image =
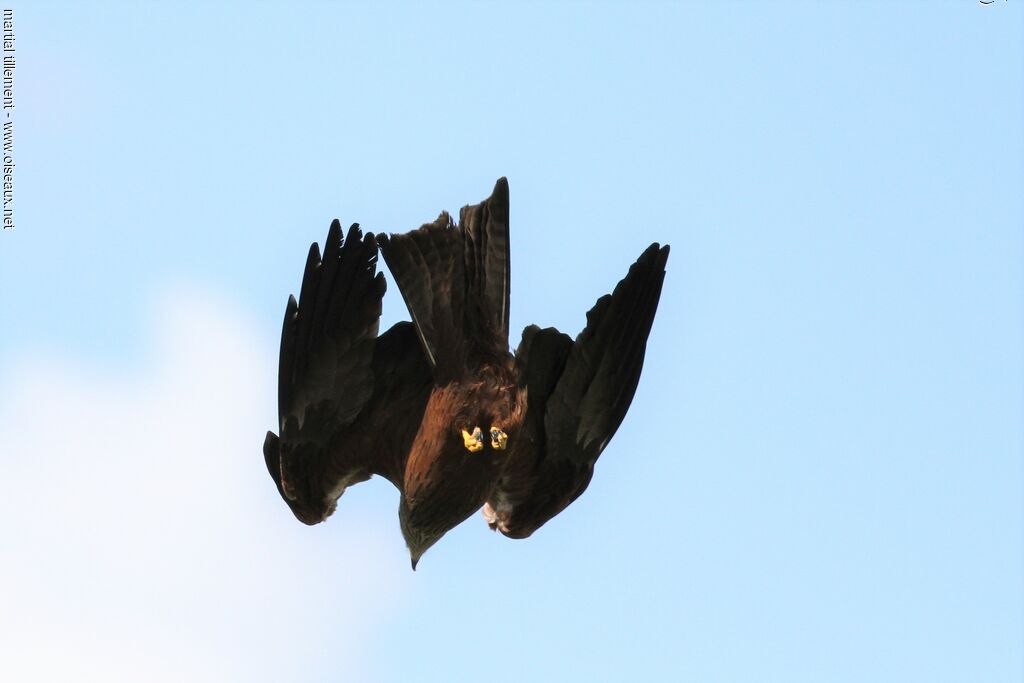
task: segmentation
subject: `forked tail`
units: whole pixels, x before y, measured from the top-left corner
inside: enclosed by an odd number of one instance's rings
[[[458,226],[454,224],[447,212],[443,212],[436,220],[408,233],[378,236],[378,244],[402,294],[437,382],[442,383],[456,376],[469,360],[494,349],[508,350],[510,264],[509,253],[509,198],[506,178],[499,178],[490,197],[479,204],[462,208]]]

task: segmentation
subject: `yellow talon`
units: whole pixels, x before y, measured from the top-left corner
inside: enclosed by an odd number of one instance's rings
[[[491,445],[494,450],[505,450],[507,444],[508,436],[499,428],[492,426],[490,430]]]
[[[483,435],[481,429],[478,427],[474,427],[473,432],[469,433],[466,429],[462,429],[461,433],[464,440],[464,446],[469,452],[474,453],[483,449]]]

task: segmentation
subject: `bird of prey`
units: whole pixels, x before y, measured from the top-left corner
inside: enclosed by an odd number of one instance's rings
[[[347,487],[377,474],[389,480],[400,491],[399,520],[414,570],[425,550],[480,508],[490,528],[512,538],[526,538],[580,496],[591,481],[594,464],[621,423],[637,388],[649,335],[662,288],[669,247],[651,243],[609,295],[602,296],[588,313],[585,329],[574,340],[553,328],[526,327],[514,355],[509,349],[509,198],[507,180],[500,178],[488,200],[462,208],[457,226],[446,212],[411,233],[373,236],[353,224],[343,238],[340,222],[331,223],[322,256],[315,242],[310,247],[298,301],[290,296],[285,310],[279,364],[279,434],[266,433],[264,459],[281,495],[299,520],[310,525],[326,520]],[[376,267],[380,249],[410,312],[412,322],[400,322],[377,336],[386,280]]]

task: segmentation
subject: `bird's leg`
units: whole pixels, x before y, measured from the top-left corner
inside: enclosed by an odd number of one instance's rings
[[[494,450],[505,450],[508,438],[507,434],[499,428],[495,426],[491,426],[490,431],[491,445]]]
[[[460,431],[464,440],[464,446],[469,452],[474,453],[483,449],[483,433],[479,427],[474,427],[472,434],[464,428]]]

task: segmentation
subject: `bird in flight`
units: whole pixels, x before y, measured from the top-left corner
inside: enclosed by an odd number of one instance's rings
[[[345,489],[376,474],[388,479],[400,491],[399,520],[414,570],[423,553],[451,529],[480,509],[490,528],[512,538],[526,538],[579,497],[591,481],[594,464],[624,418],[639,382],[648,337],[660,297],[669,247],[651,243],[610,294],[600,297],[587,315],[586,327],[574,340],[553,328],[525,327],[515,354],[509,350],[509,193],[506,178],[500,178],[488,200],[462,208],[457,226],[447,212],[410,233],[375,236],[352,224],[344,238],[339,220],[331,223],[322,255],[316,243],[310,247],[298,300],[289,296],[284,318],[279,361],[279,434],[266,433],[264,459],[279,492],[299,520],[312,526],[331,515]],[[413,318],[377,335],[386,281],[377,270],[379,248]]]

